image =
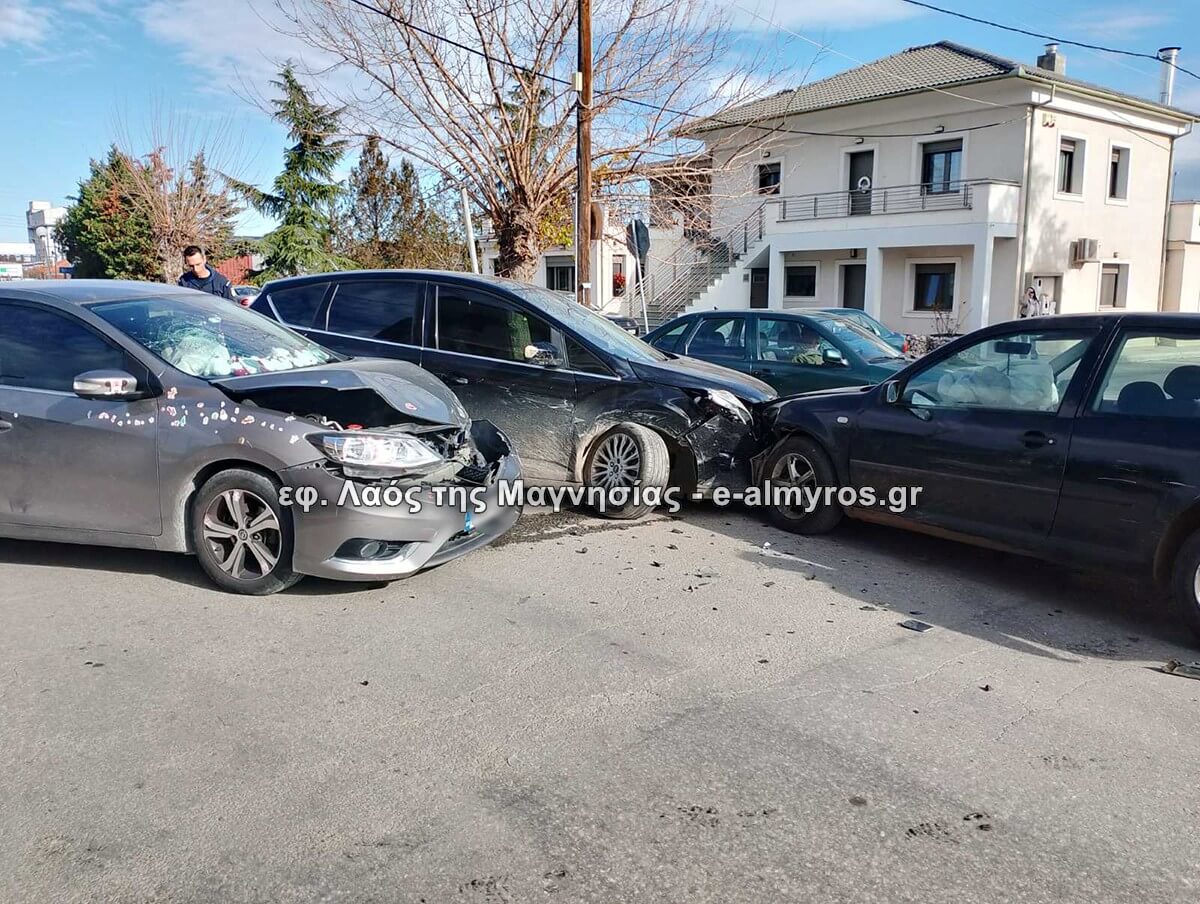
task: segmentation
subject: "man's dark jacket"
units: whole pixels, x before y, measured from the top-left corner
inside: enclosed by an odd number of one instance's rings
[[[182,275],[178,283],[179,286],[203,291],[227,299],[236,300],[230,280],[221,274],[213,267],[208,266],[209,276],[205,279],[201,279],[189,270]]]

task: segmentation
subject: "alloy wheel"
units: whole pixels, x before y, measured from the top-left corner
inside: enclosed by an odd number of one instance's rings
[[[641,474],[642,462],[640,450],[634,439],[624,432],[615,432],[604,440],[594,454],[589,471],[589,481],[592,485],[610,489],[635,486]]]
[[[773,487],[793,488],[811,488],[815,490],[818,486],[816,473],[812,463],[806,455],[796,452],[790,452],[781,456],[775,463],[769,476],[769,480]],[[812,514],[812,510],[804,505],[784,505],[777,507],[790,518],[803,518]]]
[[[279,522],[272,508],[258,494],[242,489],[228,489],[216,496],[209,505],[203,518],[203,539],[219,569],[240,580],[254,580],[270,573],[278,561],[282,545],[282,534]]]

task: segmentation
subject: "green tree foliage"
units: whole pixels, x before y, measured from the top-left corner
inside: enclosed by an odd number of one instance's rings
[[[260,213],[278,220],[280,225],[263,238],[264,269],[254,277],[260,281],[286,276],[340,269],[352,263],[334,252],[332,213],[344,193],[343,185],[334,178],[334,172],[346,149],[347,142],[336,137],[339,127],[339,111],[315,102],[288,64],[272,83],[282,94],[273,103],[275,120],[287,126],[289,136],[295,143],[286,150],[282,172],[275,178],[269,192],[235,179],[228,180],[232,188]]]
[[[370,137],[364,145],[357,166],[350,176],[350,191],[339,217],[341,250],[364,268],[407,268],[464,269],[464,239],[437,206],[426,198],[415,168],[408,160],[402,161],[398,169],[392,167],[380,149],[378,138]]]
[[[150,221],[132,200],[133,178],[129,166],[138,166],[113,146],[105,160],[91,160],[89,176],[79,183],[79,190],[57,230],[57,238],[74,267],[74,276],[81,278],[152,280],[161,279],[161,265],[156,256]]]

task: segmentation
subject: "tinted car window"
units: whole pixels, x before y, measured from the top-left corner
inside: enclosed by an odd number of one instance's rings
[[[413,342],[414,324],[420,298],[421,285],[412,281],[374,281],[339,283],[331,303],[328,318],[328,331],[350,335],[408,344]]]
[[[545,322],[497,299],[466,289],[442,285],[438,290],[437,345],[442,350],[508,361],[526,362],[525,348],[533,342],[549,342],[551,338],[550,328]]]
[[[706,317],[701,319],[699,326],[688,343],[687,354],[697,357],[709,359],[744,360],[746,356],[745,329],[745,319],[741,317]]]
[[[665,351],[674,352],[678,350],[679,343],[693,322],[690,320],[683,320],[664,332],[654,340],[653,345]]]
[[[1058,410],[1065,387],[1062,375],[1073,371],[1094,336],[1094,332],[1057,330],[1043,333],[1031,332],[989,338],[970,345],[950,357],[914,374],[904,388],[904,402],[917,407],[978,408],[994,410],[1021,410],[1051,412]]]
[[[1149,416],[1194,418],[1200,416],[1200,335],[1155,335],[1143,333],[1125,335],[1109,367],[1093,405],[1094,410],[1131,416]]]
[[[818,317],[823,328],[838,342],[869,362],[884,359],[903,358],[902,354],[873,333],[853,322],[849,322],[840,317]]]
[[[327,283],[313,283],[294,287],[272,290],[268,296],[280,319],[289,324],[302,327],[310,327],[320,306],[327,288]]]
[[[72,392],[75,376],[86,371],[102,369],[130,370],[131,362],[123,351],[77,320],[51,310],[13,305],[0,305],[0,384],[17,387]]]
[[[589,373],[611,375],[611,371],[591,352],[571,337],[567,337],[566,344],[568,366],[573,370]]]

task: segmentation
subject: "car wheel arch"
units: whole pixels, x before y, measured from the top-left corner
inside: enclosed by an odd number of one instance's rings
[[[805,427],[776,432],[769,443],[765,445],[761,452],[752,459],[752,480],[756,485],[761,484],[764,478],[762,472],[763,466],[770,454],[778,445],[791,439],[804,439],[812,442],[828,457],[840,479],[845,477],[841,472],[838,456],[834,452],[826,438],[814,431]]]
[[[599,418],[591,423],[586,431],[577,435],[573,452],[572,469],[572,479],[581,485],[584,481],[584,466],[589,452],[598,440],[614,429],[622,424],[634,424],[647,428],[655,433],[664,441],[669,455],[672,483],[674,483],[680,463],[692,458],[691,452],[671,434],[663,429],[650,412],[632,411],[619,416],[614,412]],[[694,459],[690,464],[692,474],[696,473]]]
[[[185,491],[172,507],[172,528],[180,530],[180,550],[190,553],[194,553],[188,538],[187,525],[191,515],[192,507],[201,487],[216,475],[229,470],[242,470],[260,474],[280,487],[284,484],[277,471],[259,462],[242,458],[222,458],[208,462],[192,475],[185,485]]]
[[[1200,530],[1200,499],[1197,499],[1186,509],[1174,518],[1161,538],[1156,548],[1153,561],[1153,577],[1157,585],[1165,586],[1169,584],[1178,552],[1191,536]]]

